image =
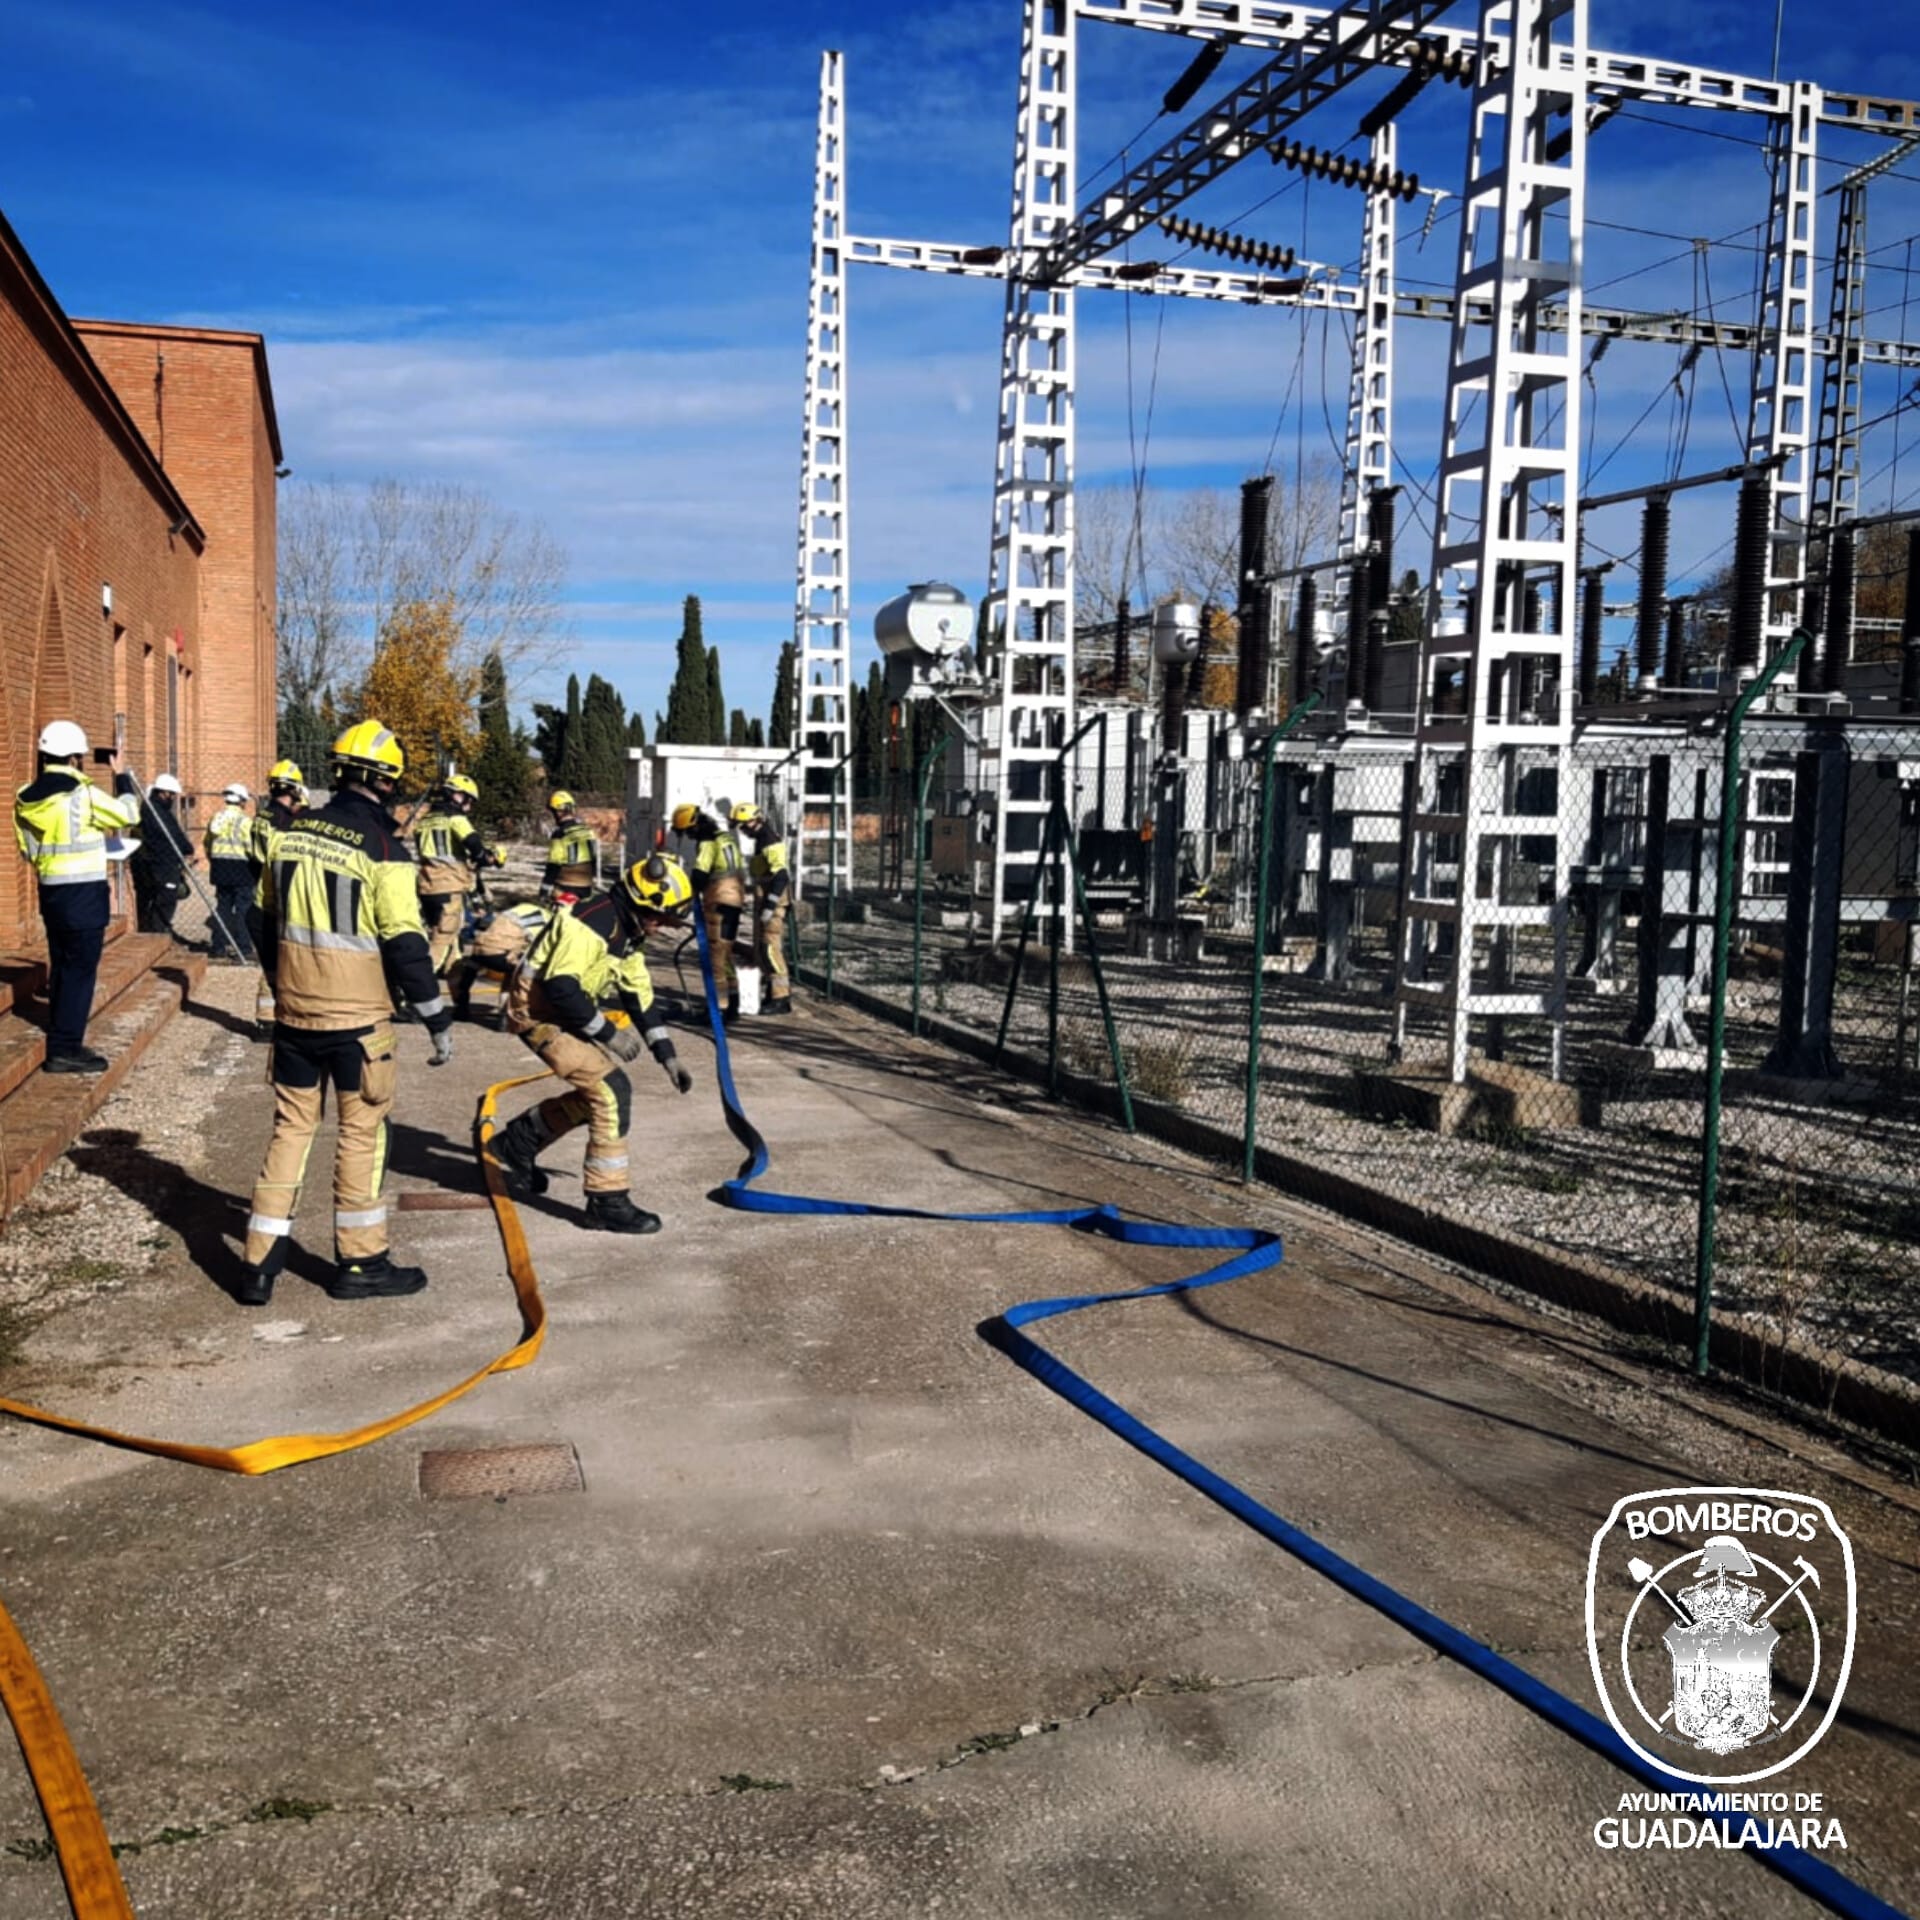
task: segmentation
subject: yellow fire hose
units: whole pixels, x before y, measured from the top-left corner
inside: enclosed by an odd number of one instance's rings
[[[391,1418],[340,1433],[274,1436],[223,1449],[128,1435],[0,1397],[0,1413],[127,1449],[225,1472],[258,1475],[361,1448],[427,1418],[496,1373],[522,1368],[534,1359],[544,1341],[546,1314],[521,1223],[489,1146],[499,1095],[549,1077],[543,1072],[489,1085],[479,1104],[476,1125],[477,1149],[521,1314],[521,1338],[511,1349],[455,1386]],[[133,1920],[133,1913],[94,1799],[46,1684],[14,1623],[0,1605],[0,1699],[19,1742],[57,1854],[75,1920]]]

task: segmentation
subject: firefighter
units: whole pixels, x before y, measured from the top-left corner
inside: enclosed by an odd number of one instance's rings
[[[687,873],[676,859],[657,852],[623,872],[613,886],[555,914],[512,979],[508,1025],[571,1090],[522,1113],[494,1139],[493,1152],[503,1166],[543,1192],[547,1176],[535,1163],[544,1148],[585,1122],[590,1133],[583,1171],[586,1227],[646,1235],[662,1225],[657,1215],[634,1206],[628,1191],[631,1085],[622,1067],[648,1048],[681,1095],[691,1090],[692,1076],[679,1060],[654,998],[641,943],[657,927],[683,924],[694,894]],[[616,1024],[600,1007],[609,998],[628,1019]]]
[[[224,789],[222,807],[214,814],[205,831],[204,840],[217,912],[211,932],[211,959],[252,959],[251,944],[246,924],[247,908],[254,892],[253,824],[245,809],[250,796],[247,786],[237,782]]]
[[[755,894],[755,947],[766,985],[762,1011],[769,1015],[791,1015],[791,982],[786,963],[785,938],[791,879],[786,844],[763,809],[749,801],[735,810],[734,823],[754,847],[748,863]]]
[[[267,805],[256,813],[251,824],[250,861],[256,885],[267,860],[271,835],[284,831],[307,806],[307,792],[301,768],[290,759],[282,759],[269,770]],[[269,1040],[276,1010],[271,976],[264,968],[256,996],[257,1038]]]
[[[17,793],[14,818],[17,846],[35,870],[48,949],[49,1022],[43,1071],[58,1074],[94,1074],[109,1066],[106,1056],[85,1047],[85,1032],[111,908],[106,841],[140,823],[140,803],[131,775],[120,771],[116,752],[104,761],[116,776],[114,795],[101,792],[84,771],[89,752],[87,736],[75,722],[52,721],[38,737],[38,775]]]
[[[579,897],[598,885],[598,842],[590,825],[578,817],[574,795],[564,790],[552,794],[547,805],[553,817],[553,828],[539,898],[545,904],[562,892]]]
[[[479,797],[479,786],[468,776],[451,772],[431,794],[429,810],[415,828],[415,847],[420,864],[419,885],[423,923],[427,931],[435,972],[445,978],[458,960],[468,901],[478,883],[477,874],[499,861],[472,824],[471,816]]]
[[[745,902],[743,856],[731,823],[689,802],[676,807],[670,819],[675,832],[693,837],[697,848],[691,870],[705,920],[717,987],[726,995],[726,1016],[730,1019],[738,1015],[738,986],[735,968],[735,943]]]
[[[481,973],[493,975],[502,979],[501,1023],[504,1027],[506,1014],[505,981],[529,946],[545,930],[554,910],[538,903],[527,903],[500,909],[481,925],[469,954],[457,961],[448,977],[449,996],[457,1013],[468,1012],[473,985]]]
[[[441,995],[429,961],[411,855],[387,806],[406,762],[397,740],[378,720],[350,727],[333,745],[333,799],[270,836],[252,923],[278,1001],[271,1068],[276,1107],[274,1130],[253,1195],[246,1242],[246,1271],[234,1297],[245,1306],[266,1306],[284,1261],[326,1088],[333,1087],[338,1126],[334,1171],[334,1272],[324,1289],[336,1300],[355,1300],[413,1294],[427,1285],[424,1271],[391,1263],[383,1187],[397,1068],[392,1010],[394,990],[404,995],[432,1038],[434,1066],[452,1059],[452,1012]]]
[[[143,815],[143,836],[128,861],[135,892],[138,930],[144,933],[163,933],[172,938],[175,913],[186,889],[185,870],[192,858],[191,841],[175,810],[182,792],[181,782],[169,771],[155,777],[148,795],[150,807]]]

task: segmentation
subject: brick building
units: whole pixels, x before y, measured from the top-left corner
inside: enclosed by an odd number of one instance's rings
[[[263,344],[258,335],[69,321],[10,226],[0,218],[0,682],[7,720],[0,730],[0,775],[10,792],[33,777],[35,736],[49,719],[75,718],[99,744],[119,737],[143,778],[170,768],[191,792],[214,792],[233,778],[257,787],[274,755],[275,470],[281,455]],[[0,858],[0,945],[17,951],[38,944],[35,890],[23,861]]]

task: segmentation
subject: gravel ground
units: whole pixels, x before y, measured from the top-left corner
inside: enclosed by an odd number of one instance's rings
[[[1384,1063],[1390,1027],[1384,959],[1368,953],[1352,987],[1333,990],[1294,973],[1268,976],[1259,1112],[1260,1141],[1416,1201],[1600,1260],[1687,1297],[1692,1288],[1704,1074],[1646,1070],[1616,1049],[1632,1015],[1632,994],[1581,994],[1573,1003],[1566,1041],[1572,1078],[1603,1102],[1600,1125],[1556,1132],[1523,1124],[1450,1139],[1357,1112],[1357,1069]],[[1920,1217],[1912,1170],[1920,1156],[1920,1085],[1892,1072],[1886,981],[1862,969],[1843,977],[1838,1043],[1850,1066],[1870,1072],[1854,1089],[1863,1102],[1814,1105],[1783,1099],[1756,1082],[1778,1009],[1777,985],[1764,978],[1737,979],[1731,994],[1717,1299],[1857,1359],[1920,1378]],[[1238,1133],[1243,1123],[1249,984],[1247,956],[1227,950],[1223,958],[1179,968],[1102,953],[1132,1087]],[[962,933],[928,928],[922,1004],[926,1011],[992,1033],[1003,1013],[1005,986],[973,982],[979,955]],[[912,992],[911,924],[882,917],[836,929],[836,973],[902,1003]],[[1088,969],[1070,960],[1062,966],[1061,1055],[1068,1068],[1110,1080],[1104,1031]],[[1044,1058],[1047,1044],[1045,954],[1037,948],[1010,1027],[1009,1045]],[[1544,1069],[1544,1027],[1515,1021],[1508,1057]],[[1413,1037],[1408,1061],[1439,1057],[1437,1043]],[[823,962],[821,932],[808,932],[808,964]]]
[[[138,1196],[138,1172],[151,1157],[131,1150],[139,1143],[188,1171],[205,1165],[200,1115],[216,1084],[239,1072],[264,1071],[265,1049],[250,1038],[258,976],[250,966],[210,967],[195,997],[201,1012],[176,1015],[161,1031],[121,1088],[95,1116],[79,1144],[86,1171],[69,1154],[57,1161],[0,1233],[0,1359],[35,1322],[86,1299],[119,1291],[179,1240],[160,1225]]]

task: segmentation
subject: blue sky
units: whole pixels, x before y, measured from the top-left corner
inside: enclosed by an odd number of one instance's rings
[[[1018,0],[739,0],[727,10],[453,5],[81,4],[11,9],[0,35],[0,202],[70,312],[256,328],[267,334],[288,460],[301,478],[459,480],[545,522],[572,556],[573,667],[602,672],[648,713],[663,703],[682,594],[701,594],[733,703],[763,712],[791,615],[806,266],[818,49],[847,53],[853,230],[1004,242],[1019,20]],[[864,660],[871,609],[910,579],[944,575],[977,594],[985,569],[1000,305],[994,285],[865,271],[850,301],[856,631]],[[1325,454],[1344,405],[1344,340],[1290,314],[1087,297],[1081,303],[1082,481],[1125,481],[1129,391],[1138,427],[1153,387],[1152,485],[1165,493]],[[1748,317],[1764,191],[1756,121],[1693,114],[1679,132],[1623,115],[1595,137],[1588,284],[1596,301],[1663,310],[1704,299],[1689,239],[1726,240],[1705,257],[1718,312]],[[1082,25],[1083,192],[1126,141],[1139,156],[1170,129],[1157,104],[1191,49],[1165,37]],[[1791,0],[1782,69],[1833,86],[1920,98],[1920,58],[1897,0],[1817,8]],[[1744,0],[1593,0],[1594,43],[1766,74],[1772,16]],[[1194,202],[1191,212],[1338,263],[1357,255],[1358,199],[1253,160]],[[1616,345],[1598,368],[1593,463],[1609,486],[1651,478],[1669,456],[1674,352]],[[1920,231],[1920,155],[1875,192],[1870,331],[1898,334],[1911,285],[1909,237]],[[1400,330],[1397,443],[1417,483],[1433,472],[1446,329],[1408,324]],[[1434,185],[1457,185],[1464,156],[1464,96],[1436,86],[1402,124],[1402,160]],[[1684,467],[1693,472],[1737,457],[1729,400],[1744,409],[1746,363],[1701,362]],[[1920,491],[1920,411],[1871,433],[1863,462],[1872,504]],[[1676,504],[1676,568],[1711,567],[1731,527],[1731,498],[1715,490]],[[1444,216],[1423,247],[1418,208],[1403,215],[1402,270],[1409,283],[1450,281],[1453,228]],[[1326,110],[1305,136],[1338,147],[1380,84]],[[1592,527],[1601,546],[1630,553],[1638,532],[1627,512]],[[1870,374],[1865,414],[1893,408],[1912,382]],[[1835,137],[1823,184],[1877,147]],[[1239,52],[1218,76],[1219,91],[1259,58]]]

